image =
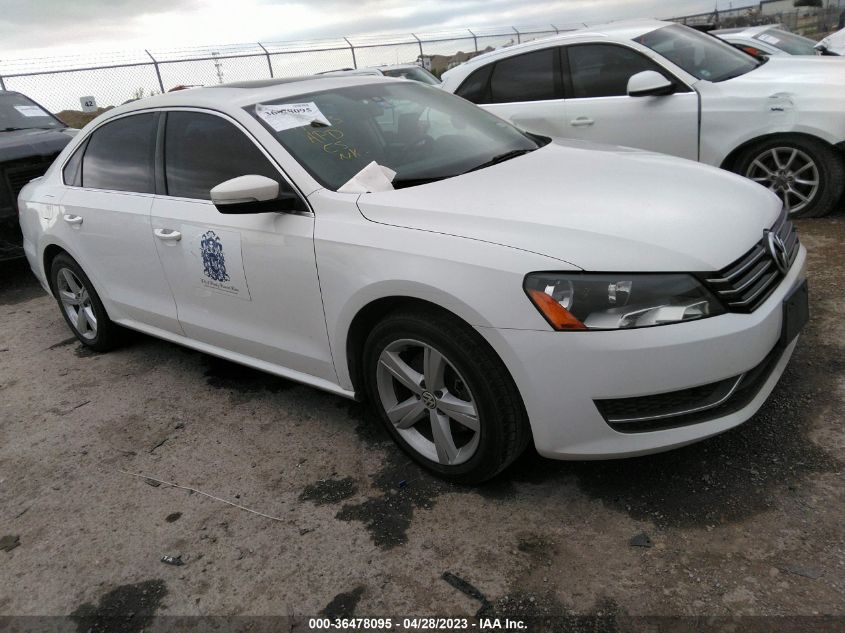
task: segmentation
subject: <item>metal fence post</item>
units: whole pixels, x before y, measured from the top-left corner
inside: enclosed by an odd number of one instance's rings
[[[162,79],[160,72],[158,63],[157,61],[148,50],[145,49],[146,54],[149,56],[153,63],[157,77],[160,88],[162,95],[165,92]]]
[[[511,26],[512,30],[516,33],[517,37],[517,43],[521,43],[521,39],[520,32],[516,29],[518,28]]]
[[[478,52],[478,43],[476,34],[471,30],[467,29],[468,31],[471,35],[474,41],[474,44],[475,52]]]
[[[352,55],[353,65],[354,68],[357,69],[357,61],[355,52],[355,48],[349,40],[345,37],[343,38],[349,46]]]
[[[0,90],[6,90],[4,81],[2,75],[0,75]]]
[[[258,46],[261,48],[265,55],[267,60],[270,77],[274,79],[274,74],[271,60],[270,55],[266,48],[259,42],[257,42]]]
[[[422,42],[414,33],[410,33],[416,40],[418,44],[420,53],[420,58],[422,58],[424,54],[423,49]]]

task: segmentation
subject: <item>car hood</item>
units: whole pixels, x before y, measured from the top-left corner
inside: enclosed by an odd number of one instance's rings
[[[758,68],[738,77],[717,84],[727,89],[734,88],[752,88],[768,94],[779,91],[790,93],[802,93],[817,97],[820,91],[836,95],[841,98],[845,96],[845,67],[840,59],[832,56],[801,56],[779,55],[770,57],[767,62]]]
[[[72,133],[67,133],[66,128],[52,130],[32,129],[4,132],[0,131],[0,163],[24,158],[52,156],[61,151],[72,139]]]
[[[545,255],[589,271],[677,271],[700,272],[719,270],[737,259],[762,238],[764,229],[773,225],[781,209],[780,199],[758,185],[729,173],[686,160],[631,149],[559,140],[531,153],[485,169],[417,187],[361,195],[358,204],[363,216],[374,222],[482,240]]]

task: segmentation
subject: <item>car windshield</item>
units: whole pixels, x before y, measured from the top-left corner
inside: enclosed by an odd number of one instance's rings
[[[760,66],[760,62],[713,36],[704,34],[683,25],[670,25],[647,33],[634,40],[661,55],[698,79],[714,82],[724,81],[743,75]]]
[[[401,68],[388,68],[382,69],[383,74],[390,77],[401,78],[417,81],[421,83],[432,85],[439,85],[440,81],[433,74],[421,67],[403,67]]]
[[[262,123],[304,168],[325,187],[335,191],[373,161],[396,172],[393,184],[397,189],[451,177],[534,150],[539,146],[538,142],[501,119],[458,97],[414,82],[380,82],[317,92],[248,106],[246,110]]]
[[[768,29],[754,36],[754,39],[767,43],[791,55],[816,55],[816,42],[808,38],[778,29]]]
[[[27,129],[45,129],[64,128],[65,126],[53,116],[29,99],[17,93],[5,92],[0,92],[0,132],[13,131]]]

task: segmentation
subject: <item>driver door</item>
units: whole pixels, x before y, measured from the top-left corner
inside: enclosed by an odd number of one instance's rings
[[[333,382],[337,380],[331,360],[319,286],[313,242],[314,217],[309,213],[277,213],[221,214],[210,200],[210,188],[232,178],[251,174],[265,176],[278,181],[282,190],[295,191],[261,147],[233,120],[217,113],[192,111],[167,111],[165,124],[163,173],[166,195],[157,195],[152,205],[152,237],[176,302],[178,318],[186,336],[199,342]]]
[[[563,46],[563,67],[566,119],[564,136],[595,142],[627,146],[698,160],[699,154],[698,118],[699,112],[698,94],[641,53],[628,47],[616,44],[592,43]],[[664,96],[630,97],[627,93],[627,84],[631,76],[646,70],[656,71],[677,84],[676,93]]]

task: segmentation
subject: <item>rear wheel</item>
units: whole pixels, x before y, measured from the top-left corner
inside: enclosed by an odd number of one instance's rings
[[[736,172],[770,189],[782,199],[789,214],[793,217],[819,217],[831,212],[842,196],[845,185],[845,165],[842,157],[836,150],[820,140],[802,137],[784,136],[770,139],[757,144],[743,152],[736,163]]]
[[[398,311],[377,325],[370,334],[365,345],[365,374],[369,396],[389,432],[400,446],[417,462],[444,478],[461,483],[476,483],[491,478],[512,462],[526,448],[530,435],[522,402],[516,387],[500,359],[475,331],[455,318],[437,311]]]
[[[96,351],[108,351],[118,343],[119,327],[110,320],[101,301],[88,277],[77,263],[67,253],[61,253],[52,261],[51,272],[52,286],[63,317],[79,341],[84,345]]]

